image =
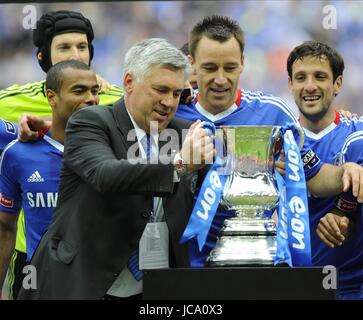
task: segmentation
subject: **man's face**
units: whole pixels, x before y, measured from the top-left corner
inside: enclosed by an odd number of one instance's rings
[[[97,83],[96,76],[91,70],[81,70],[70,68],[63,69],[63,80],[60,92],[57,94],[50,90],[47,91],[48,100],[53,109],[53,114],[57,115],[65,123],[74,112],[84,107],[92,105],[96,105],[99,103],[98,90],[99,87]]]
[[[73,33],[68,33],[57,35],[53,38],[50,48],[52,65],[54,65],[59,62],[69,60],[77,60],[89,65],[90,57],[87,38],[86,34],[82,33],[72,32]]]
[[[197,78],[199,93],[199,101],[203,107],[213,114],[221,112],[232,106],[235,100],[238,83],[240,75],[243,70],[243,57],[237,40],[233,37],[226,41],[221,43],[203,36],[197,46],[194,59],[192,59],[192,64]]]
[[[183,90],[185,81],[183,70],[177,70],[166,67],[156,66],[151,69],[143,80],[137,81],[131,73],[126,73],[124,79],[124,85],[127,95],[126,99],[128,109],[131,114],[138,125],[147,132],[150,132],[150,121],[158,121],[158,130],[160,131],[167,127],[174,115],[178,106],[181,93]]]
[[[295,101],[302,115],[311,121],[317,121],[322,119],[332,107],[332,103],[335,97],[340,91],[342,84],[342,76],[338,76],[336,80],[333,83],[333,75],[329,61],[324,57],[307,56],[295,61],[292,66],[292,79],[289,78],[289,86]]]

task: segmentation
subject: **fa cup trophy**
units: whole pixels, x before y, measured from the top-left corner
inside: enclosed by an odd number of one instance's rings
[[[277,246],[276,241],[276,225],[270,214],[265,212],[273,212],[278,203],[279,193],[275,186],[272,166],[274,149],[281,138],[279,127],[269,126],[243,126],[235,127],[225,126],[218,128],[216,136],[223,141],[227,162],[226,166],[229,174],[224,190],[220,206],[224,209],[232,211],[234,216],[225,220],[216,245],[207,259],[207,266],[253,266],[260,265],[267,266],[273,264]]]

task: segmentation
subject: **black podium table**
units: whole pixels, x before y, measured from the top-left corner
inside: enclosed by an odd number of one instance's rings
[[[223,268],[173,269],[144,270],[143,287],[143,298],[149,300],[157,299],[160,300],[233,300],[282,299],[306,299],[310,300],[319,299],[335,299],[335,290],[327,288],[326,281],[327,274],[323,272],[323,267],[310,267],[306,268],[298,267],[291,268],[285,267],[224,267]]]

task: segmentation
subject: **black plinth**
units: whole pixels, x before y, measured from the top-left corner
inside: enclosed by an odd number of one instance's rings
[[[335,290],[323,288],[323,279],[328,275],[323,273],[323,268],[319,267],[300,268],[276,267],[237,267],[235,268],[211,268],[189,269],[176,269],[144,270],[143,287],[143,298],[151,300],[155,299],[162,300],[204,300],[275,299],[335,299]]]

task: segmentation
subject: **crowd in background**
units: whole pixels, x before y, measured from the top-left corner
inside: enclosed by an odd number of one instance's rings
[[[122,58],[128,47],[142,39],[152,37],[165,37],[179,47],[185,43],[191,27],[204,16],[215,14],[226,15],[238,21],[245,33],[246,42],[245,53],[245,68],[241,78],[240,87],[253,90],[262,88],[265,92],[280,96],[293,104],[287,86],[286,58],[293,47],[306,40],[318,40],[334,46],[343,56],[346,64],[344,89],[336,102],[346,109],[362,114],[363,91],[362,89],[363,79],[363,1],[284,1],[140,1],[100,2],[13,4],[0,4],[0,68],[1,72],[0,89],[15,83],[23,84],[40,80],[45,77],[37,62],[32,42],[32,31],[23,27],[24,14],[23,9],[25,5],[34,5],[37,19],[45,12],[54,10],[65,9],[80,11],[93,22],[95,34],[94,44],[96,53],[92,65],[93,69],[110,82],[121,86]],[[325,29],[322,20],[331,13],[331,5],[336,12],[336,29]]]

